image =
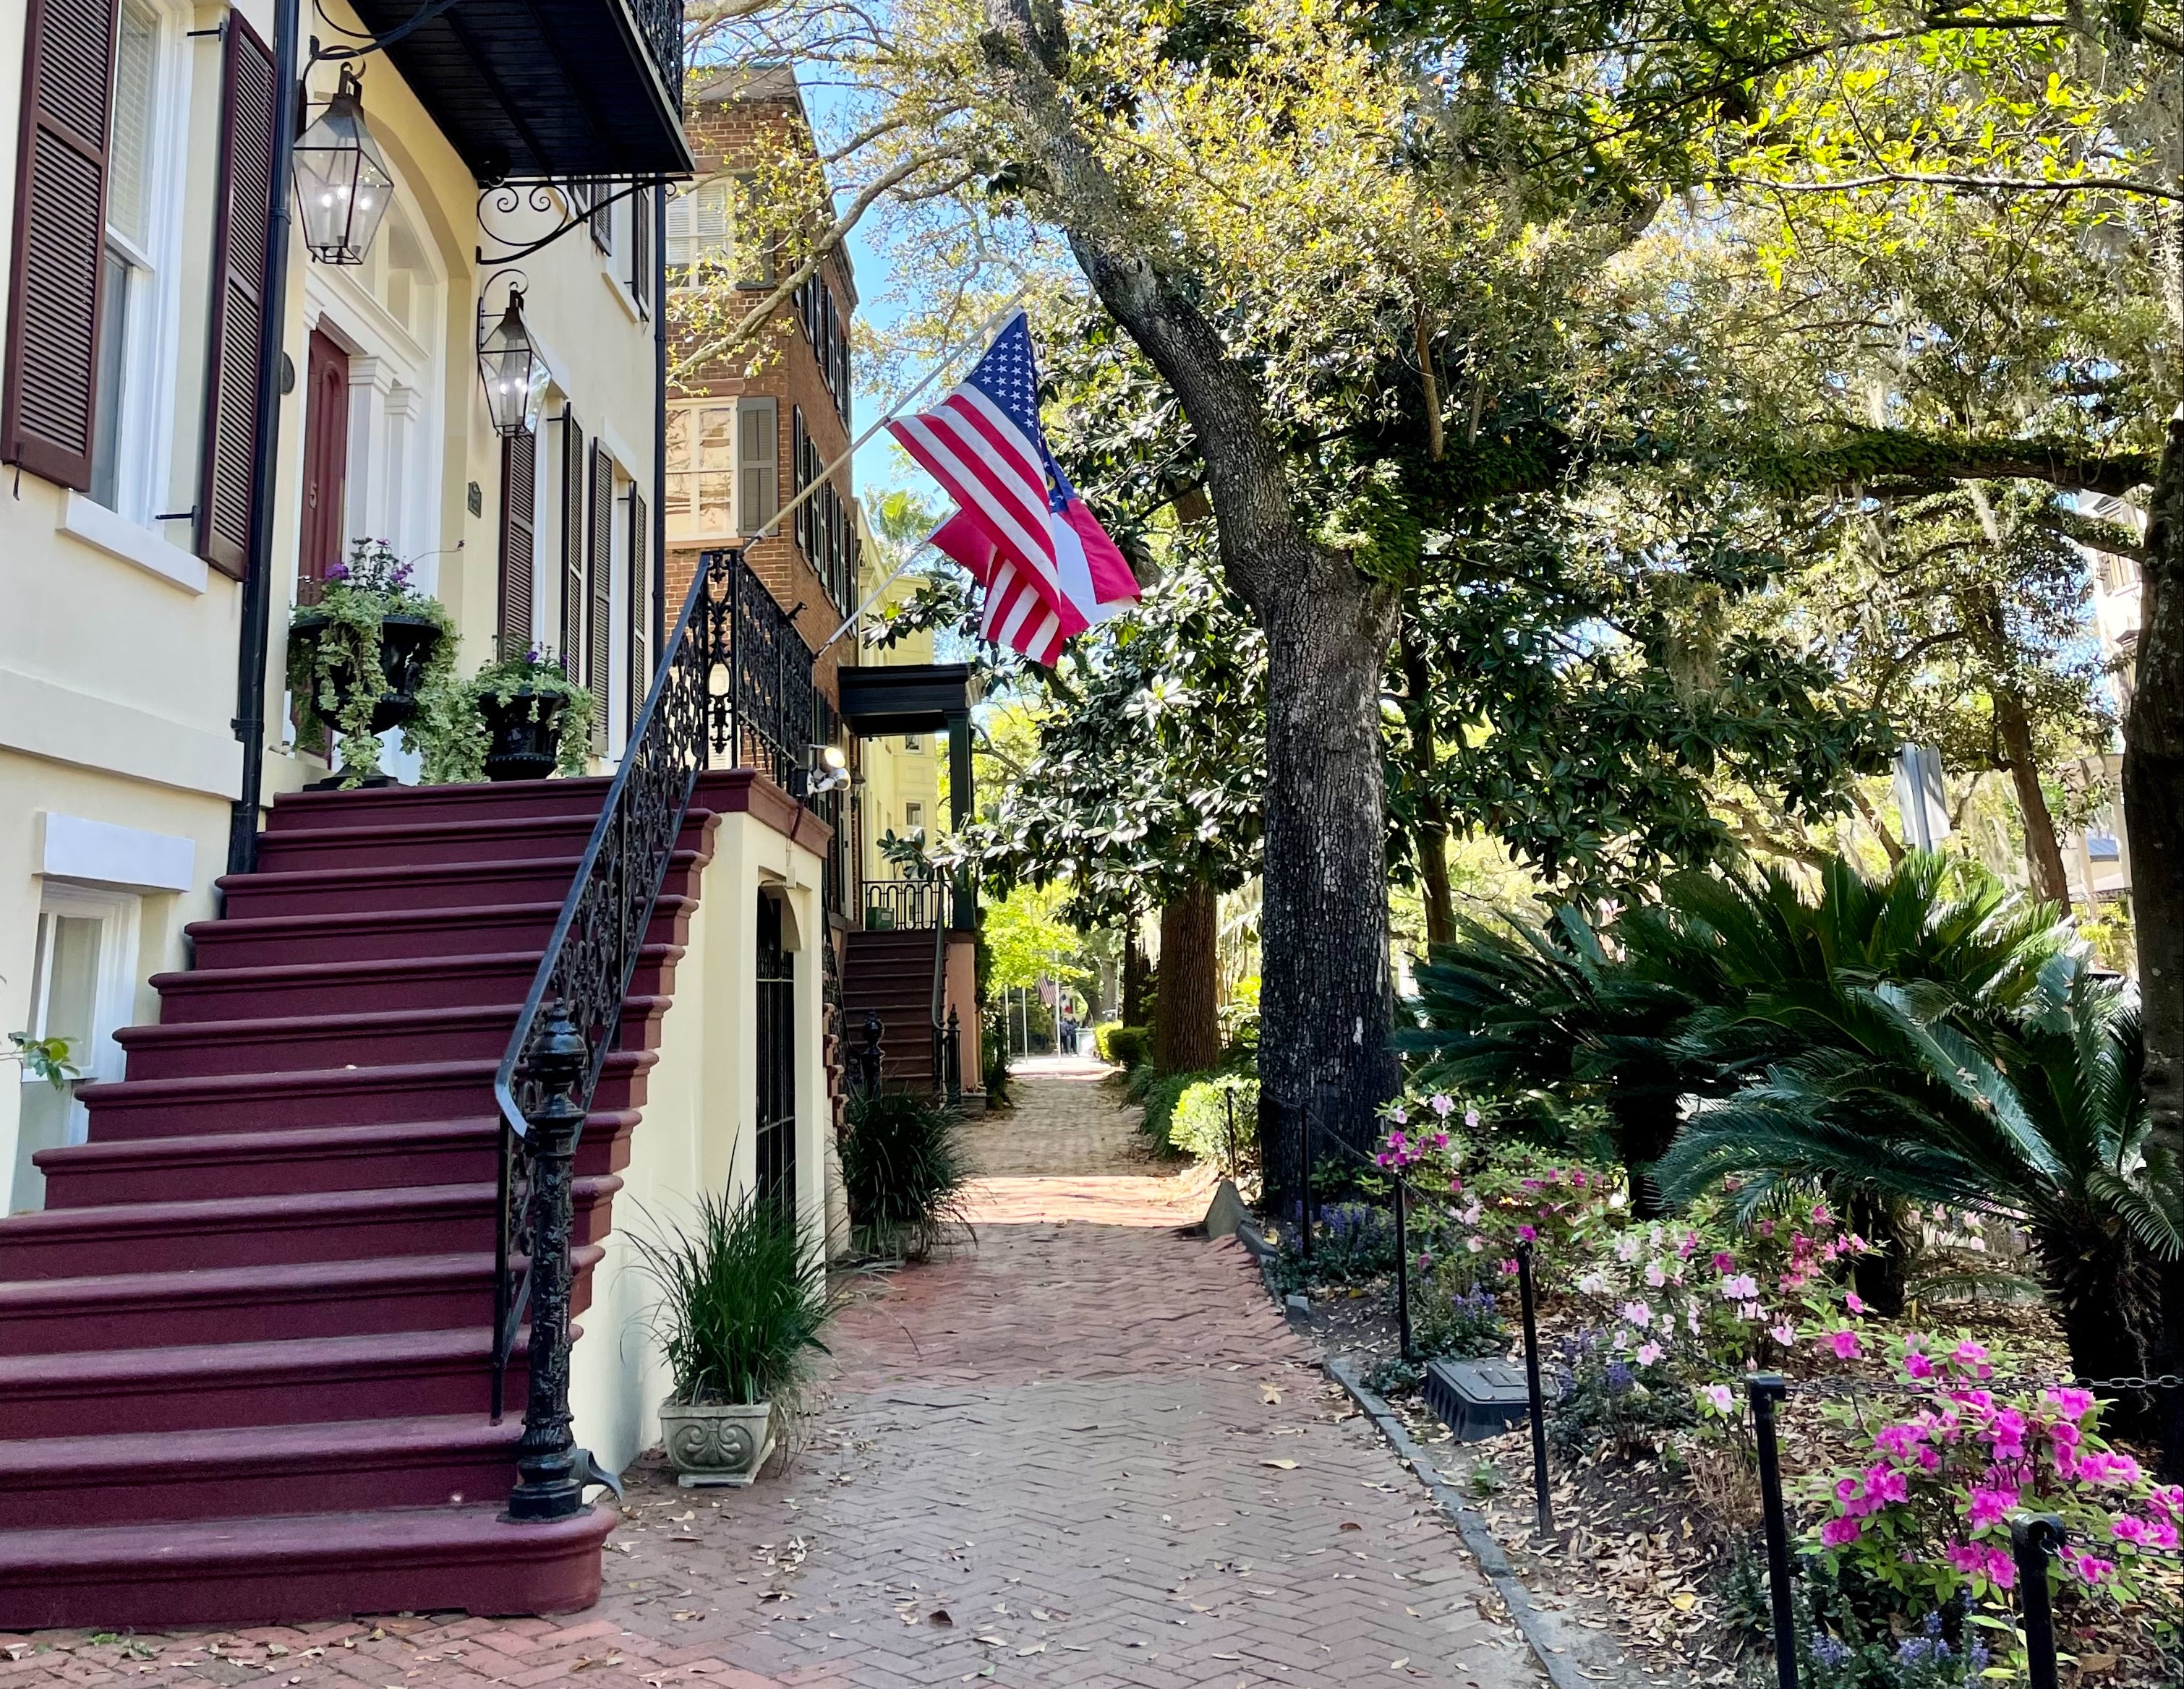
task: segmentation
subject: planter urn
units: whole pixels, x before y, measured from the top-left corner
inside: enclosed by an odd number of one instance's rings
[[[483,767],[488,781],[547,779],[557,768],[566,699],[560,695],[540,693],[526,689],[511,693],[505,702],[488,695],[479,699],[477,707],[488,733],[488,745]]]
[[[439,627],[425,617],[392,614],[382,621],[377,697],[373,708],[371,728],[376,734],[404,725],[416,714],[420,704],[416,693],[426,665],[442,636]],[[337,668],[332,684],[337,697],[343,704],[362,682],[348,664]],[[292,636],[311,639],[326,625],[322,618],[306,610],[292,623]]]
[[[682,1488],[721,1486],[741,1487],[751,1485],[774,1446],[771,1404],[688,1404],[669,1399],[660,1408],[663,1446]]]

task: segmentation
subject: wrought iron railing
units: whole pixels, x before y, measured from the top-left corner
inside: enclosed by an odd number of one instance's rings
[[[501,1144],[492,1386],[493,1417],[502,1416],[505,1373],[527,1314],[534,1334],[525,1446],[530,1447],[536,1420],[567,1454],[566,1341],[570,1279],[564,1231],[559,1247],[534,1248],[550,1205],[542,1190],[566,1208],[567,1161],[616,1039],[628,990],[700,770],[709,766],[757,766],[800,797],[805,795],[804,749],[816,723],[809,650],[736,549],[705,553],[562,907],[495,1078]],[[574,1108],[574,1126],[542,1149],[533,1123]],[[556,1334],[541,1356],[540,1330]]]
[[[683,85],[683,0],[624,0],[670,97],[676,100],[678,112],[682,109],[682,92]]]
[[[920,930],[944,925],[949,886],[944,880],[869,880],[863,882],[863,925],[869,930]]]

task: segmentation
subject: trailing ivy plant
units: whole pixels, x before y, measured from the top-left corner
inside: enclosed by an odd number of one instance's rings
[[[454,675],[458,636],[453,620],[439,601],[411,587],[411,569],[382,540],[366,538],[354,541],[348,561],[331,565],[319,603],[298,608],[291,623],[287,676],[304,735],[332,738],[338,753],[343,788],[353,787],[380,772],[377,736],[371,728],[371,715],[384,693],[379,681],[384,623],[393,616],[415,617],[432,624],[437,635],[426,653],[417,690],[418,714],[401,728],[404,747],[431,762],[441,754],[457,684]]]
[[[527,718],[536,724],[546,698],[563,699],[556,771],[566,777],[583,773],[597,703],[589,689],[571,681],[550,648],[540,643],[511,653],[503,644],[499,657],[450,689],[448,708],[424,726],[424,779],[429,783],[476,782],[486,779],[484,763],[490,740],[482,706],[488,699],[500,707],[528,697]]]

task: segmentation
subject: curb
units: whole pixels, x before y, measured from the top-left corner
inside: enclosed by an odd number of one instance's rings
[[[1518,1629],[1556,1689],[1593,1689],[1592,1683],[1579,1672],[1568,1631],[1559,1620],[1536,1606],[1485,1522],[1437,1470],[1383,1399],[1365,1387],[1348,1361],[1330,1357],[1324,1364],[1325,1372],[1347,1393],[1428,1489],[1439,1508],[1456,1524],[1466,1547],[1510,1610]]]

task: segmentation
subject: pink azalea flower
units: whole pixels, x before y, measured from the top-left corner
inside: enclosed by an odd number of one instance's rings
[[[2014,1588],[2016,1578],[2015,1564],[2009,1553],[2003,1548],[1989,1546],[1986,1547],[1986,1573],[1989,1581],[1999,1589],[2007,1590]]]
[[[2145,1542],[2148,1547],[2166,1552],[2173,1552],[2177,1548],[2179,1539],[2177,1529],[2173,1524],[2164,1520],[2147,1520]]]
[[[1756,1301],[1740,1303],[1738,1308],[1738,1318],[1748,1321],[1758,1321],[1764,1317],[1761,1304]]]
[[[2163,1518],[2174,1521],[2184,1509],[2184,1486],[2164,1485],[2154,1486],[2148,1497],[2148,1503],[2150,1509]]]
[[[1464,1117],[1464,1123],[1467,1128],[1475,1130],[1479,1123],[1479,1115],[1475,1108],[1467,1109]]]
[[[1914,1380],[1926,1380],[1934,1377],[1935,1369],[1931,1359],[1922,1353],[1913,1351],[1906,1353],[1903,1361],[1903,1367],[1908,1376]]]
[[[1429,1106],[1437,1116],[1446,1120],[1454,1109],[1453,1101],[1447,1095],[1436,1093],[1429,1099]]]
[[[1980,1575],[1986,1564],[1986,1552],[1981,1546],[1965,1542],[1950,1544],[1946,1552],[1947,1559],[1958,1572],[1971,1575]]]
[[[1909,1424],[1894,1424],[1885,1427],[1875,1436],[1875,1445],[1878,1449],[1898,1459],[1913,1458],[1924,1440],[1920,1427]]]
[[[1853,1329],[1844,1328],[1824,1336],[1816,1341],[1830,1349],[1836,1358],[1847,1359],[1858,1358],[1862,1353],[1859,1334]]]
[[[1939,1451],[1930,1446],[1920,1447],[1918,1452],[1918,1458],[1922,1469],[1929,1472],[1937,1470],[1942,1462],[1942,1458]]]
[[[1503,1275],[1513,1277],[1517,1276],[1520,1270],[1519,1263],[1513,1257],[1502,1259],[1499,1264],[1499,1270]]]
[[[1862,1533],[1862,1524],[1856,1519],[1846,1516],[1830,1520],[1822,1525],[1820,1535],[1823,1544],[1829,1547],[1841,1547],[1856,1540]]]
[[[1406,1109],[1399,1105],[1389,1110],[1389,1118],[1399,1125],[1407,1124],[1409,1117]]]
[[[1736,1401],[1730,1386],[1720,1384],[1705,1386],[1700,1392],[1701,1396],[1716,1412],[1725,1415],[1732,1412]]]
[[[2086,1551],[2079,1551],[2074,1553],[2066,1553],[2064,1558],[2072,1570],[2089,1586],[2097,1586],[2114,1575],[2115,1568],[2114,1562],[2100,1558]]]
[[[1717,1252],[1713,1257],[1713,1264],[1718,1272],[1727,1275],[1733,1270],[1735,1264],[1733,1256],[1726,1252]]]
[[[1529,1224],[1519,1225],[1518,1229],[1520,1240],[1528,1242],[1535,1242],[1538,1235],[1536,1228]]]
[[[2090,1391],[2072,1387],[2053,1387],[2042,1392],[2042,1399],[2054,1406],[2066,1418],[2072,1420],[2082,1420],[2093,1408],[2095,1398]]]
[[[1622,1318],[1630,1324],[1641,1330],[1650,1327],[1653,1319],[1653,1313],[1647,1303],[1641,1299],[1624,1303],[1620,1311]]]
[[[1907,1475],[1891,1467],[1877,1464],[1867,1470],[1864,1476],[1868,1495],[1878,1504],[1900,1503],[1908,1500]]]
[[[2111,1524],[2111,1534],[2116,1540],[2137,1544],[2147,1542],[2149,1536],[2149,1527],[2148,1522],[2130,1515],[2116,1518]]]
[[[2010,1512],[2020,1502],[2020,1493],[2014,1489],[1976,1488],[1972,1492],[1968,1513],[1969,1524],[1975,1531],[1995,1526],[2005,1522]]]
[[[1645,1281],[1649,1287],[1660,1288],[1666,1286],[1667,1275],[1660,1262],[1657,1260],[1649,1262],[1645,1270]]]
[[[1769,1335],[1776,1343],[1785,1347],[1794,1346],[1797,1334],[1794,1326],[1786,1320],[1771,1328]]]
[[[1832,1216],[1824,1203],[1816,1203],[1811,1209],[1811,1218],[1815,1225],[1826,1225],[1832,1223]]]
[[[1845,1303],[1848,1311],[1854,1314],[1863,1314],[1867,1311],[1866,1305],[1854,1291],[1845,1294]]]
[[[1636,1358],[1641,1365],[1651,1366],[1658,1361],[1664,1352],[1658,1342],[1649,1342],[1639,1347],[1636,1352]]]

